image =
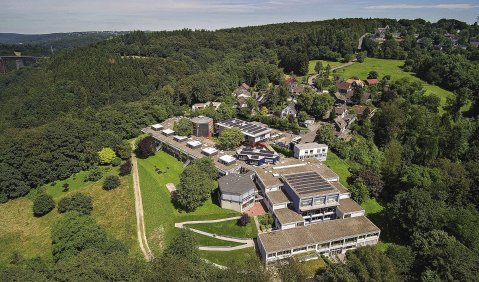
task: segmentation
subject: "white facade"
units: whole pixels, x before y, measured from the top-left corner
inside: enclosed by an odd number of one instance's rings
[[[312,143],[307,143],[305,144],[296,144],[294,147],[294,157],[298,159],[304,159],[313,158],[317,159],[321,161],[325,161],[327,157],[328,147],[328,146],[324,144]]]

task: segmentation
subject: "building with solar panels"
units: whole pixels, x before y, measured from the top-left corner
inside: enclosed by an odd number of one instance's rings
[[[314,159],[307,162],[303,160],[286,159],[279,165],[269,165],[256,168],[256,182],[264,198],[265,207],[273,214],[275,222],[275,231],[262,233],[258,237],[259,250],[265,262],[278,260],[303,253],[308,253],[308,256],[331,255],[342,254],[349,250],[360,246],[376,244],[379,239],[380,230],[365,216],[364,209],[351,198],[348,190],[339,183],[339,178],[328,168],[318,160]]]
[[[276,164],[280,159],[280,155],[275,152],[260,148],[254,148],[244,147],[237,150],[237,158],[246,162],[247,164],[259,166],[271,163]]]
[[[240,120],[240,119],[233,118],[217,123],[216,125],[218,133],[221,133],[223,129],[228,128],[239,128],[245,137],[245,142],[249,144],[253,145],[259,142],[269,139],[271,134],[271,129],[266,126],[257,123]]]

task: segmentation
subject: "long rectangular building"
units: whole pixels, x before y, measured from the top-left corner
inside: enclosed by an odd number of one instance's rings
[[[380,233],[380,229],[364,216],[359,217],[328,221],[318,224],[314,224],[283,230],[278,230],[270,232],[262,233],[258,235],[258,246],[262,257],[265,262],[269,262],[287,258],[297,254],[311,252],[328,255],[334,255],[344,253],[348,250],[367,245],[372,245],[378,242]]]
[[[241,130],[245,137],[245,140],[247,143],[252,145],[256,143],[270,138],[271,133],[271,129],[266,126],[262,126],[262,125],[254,122],[250,122],[241,120],[239,119],[233,118],[217,123],[216,126],[218,131],[220,134],[222,130],[226,128],[237,128]]]

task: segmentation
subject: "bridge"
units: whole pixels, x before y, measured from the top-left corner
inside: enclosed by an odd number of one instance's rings
[[[17,70],[25,66],[25,61],[36,62],[43,57],[28,56],[16,55],[14,56],[0,56],[0,74],[5,74],[7,71],[7,64],[6,66],[7,61],[15,61],[16,63],[16,68]]]

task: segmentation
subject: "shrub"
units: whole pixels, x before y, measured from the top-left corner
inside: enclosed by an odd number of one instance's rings
[[[120,165],[122,161],[121,158],[117,157],[113,159],[111,163],[113,167],[114,165],[115,167]]]
[[[100,180],[102,176],[102,172],[100,168],[96,167],[91,170],[90,171],[86,179],[87,181],[91,181],[94,182]]]
[[[33,214],[38,217],[42,216],[49,213],[51,210],[55,208],[55,202],[51,196],[45,193],[43,193],[38,195],[35,199],[33,203]]]
[[[131,161],[129,160],[125,161],[120,167],[119,174],[120,176],[124,176],[129,174],[131,173],[132,165]]]
[[[6,194],[2,192],[0,192],[0,203],[4,203],[8,202],[9,199],[8,198],[7,194]]]
[[[100,158],[100,163],[105,164],[111,164],[114,159],[116,158],[116,154],[111,148],[107,147],[105,148],[101,148],[103,149],[98,152],[99,160]]]
[[[247,213],[243,213],[238,221],[238,225],[243,226],[244,226],[248,225],[250,221],[250,217]]]
[[[114,175],[110,175],[106,177],[103,183],[103,188],[106,190],[111,190],[119,186],[120,183],[119,178],[118,176]]]
[[[69,211],[77,211],[83,214],[89,215],[93,209],[92,198],[91,196],[83,193],[75,193],[70,196],[65,197],[61,199],[58,205],[58,210],[61,214],[62,213]]]
[[[69,190],[69,184],[68,183],[64,183],[62,186],[63,188],[63,192],[68,192]]]
[[[148,136],[139,141],[139,142],[136,149],[136,153],[139,157],[143,157],[144,158],[153,155],[156,151],[157,142],[156,141],[153,137],[149,136]]]

